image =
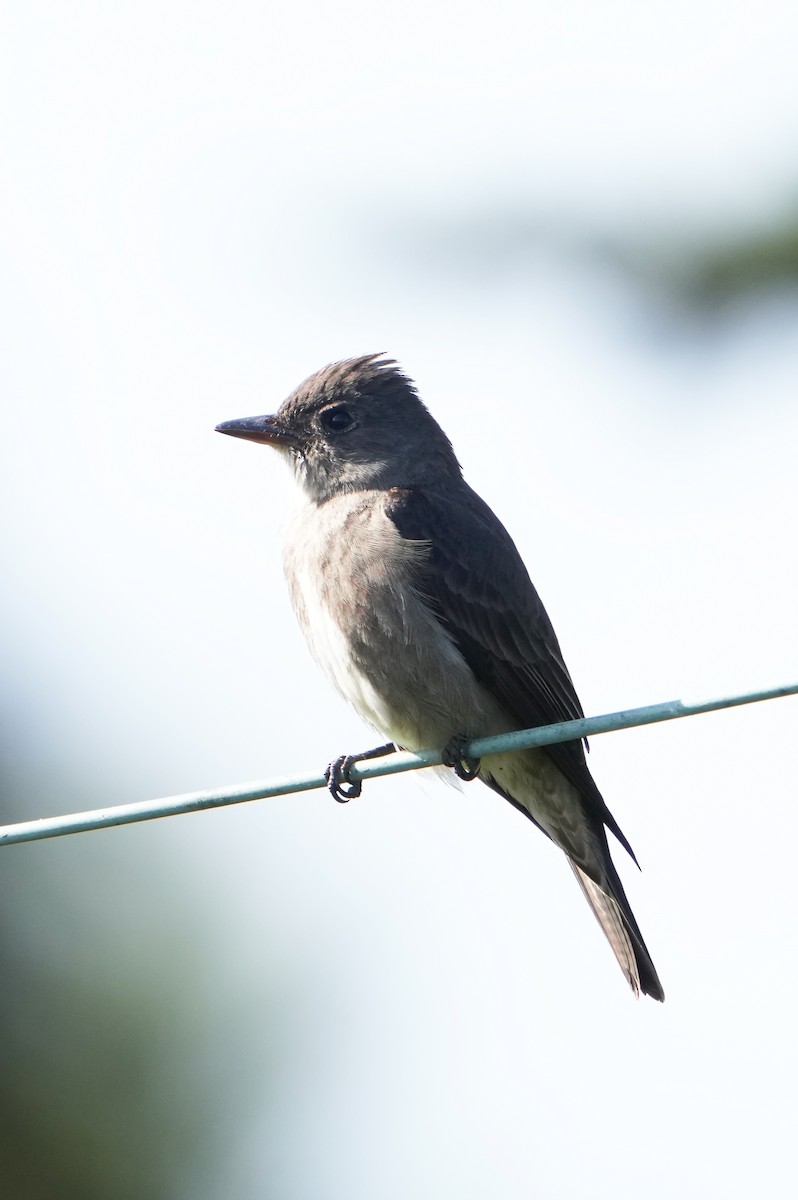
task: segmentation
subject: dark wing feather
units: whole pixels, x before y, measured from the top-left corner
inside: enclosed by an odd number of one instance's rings
[[[511,537],[487,505],[465,483],[455,502],[450,495],[413,488],[393,488],[388,495],[387,512],[403,538],[426,543],[430,548],[418,586],[450,633],[477,678],[491,692],[522,729],[580,718],[584,715],[550,621]],[[608,809],[587,768],[580,740],[543,747],[568,780],[579,790],[587,810],[609,827],[635,861],[634,852]]]

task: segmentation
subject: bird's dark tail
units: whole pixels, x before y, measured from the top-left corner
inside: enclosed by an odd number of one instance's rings
[[[653,963],[630,907],[617,874],[610,882],[615,895],[611,895],[586,874],[572,859],[567,858],[577,880],[613,951],[620,966],[636,995],[642,993],[660,1001],[664,1001],[664,992]]]

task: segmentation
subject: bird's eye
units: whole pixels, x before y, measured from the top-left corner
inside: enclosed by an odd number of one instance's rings
[[[344,432],[351,428],[354,424],[354,419],[348,410],[344,406],[336,405],[324,409],[320,415],[320,422],[326,431],[338,433]]]

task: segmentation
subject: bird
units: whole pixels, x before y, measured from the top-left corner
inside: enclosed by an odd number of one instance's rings
[[[581,718],[584,714],[550,620],[512,538],[490,508],[467,483],[450,441],[396,361],[380,353],[337,361],[309,376],[272,414],[221,422],[216,431],[273,447],[290,462],[298,487],[297,502],[283,532],[283,562],[293,607],[312,654],[332,685],[389,743],[360,755],[343,755],[327,769],[331,792],[341,801],[359,793],[360,784],[347,779],[351,762],[391,750],[444,749],[444,760],[463,780],[475,777],[512,804],[563,852],[634,993],[664,1001],[663,989],[609,851],[608,829],[637,865],[633,849],[610,812],[588,768],[581,740],[469,759],[464,750],[472,739]]]

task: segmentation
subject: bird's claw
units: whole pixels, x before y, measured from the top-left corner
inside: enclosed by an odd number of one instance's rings
[[[352,780],[349,776],[350,767],[357,761],[357,756],[349,755],[341,755],[327,766],[324,775],[327,782],[328,789],[335,800],[340,803],[345,803],[354,798],[358,798],[362,791],[362,782],[358,780]]]
[[[324,775],[327,782],[328,789],[335,800],[340,803],[345,803],[354,798],[358,798],[362,791],[362,780],[352,780],[349,773],[352,766],[361,761],[382,757],[396,751],[396,745],[392,742],[377,747],[371,750],[352,755],[341,755],[327,766]]]
[[[447,744],[443,751],[442,760],[444,765],[453,769],[459,779],[468,782],[474,780],[478,774],[480,767],[480,759],[471,757],[463,753],[464,747],[470,740],[463,737],[453,737]]]

